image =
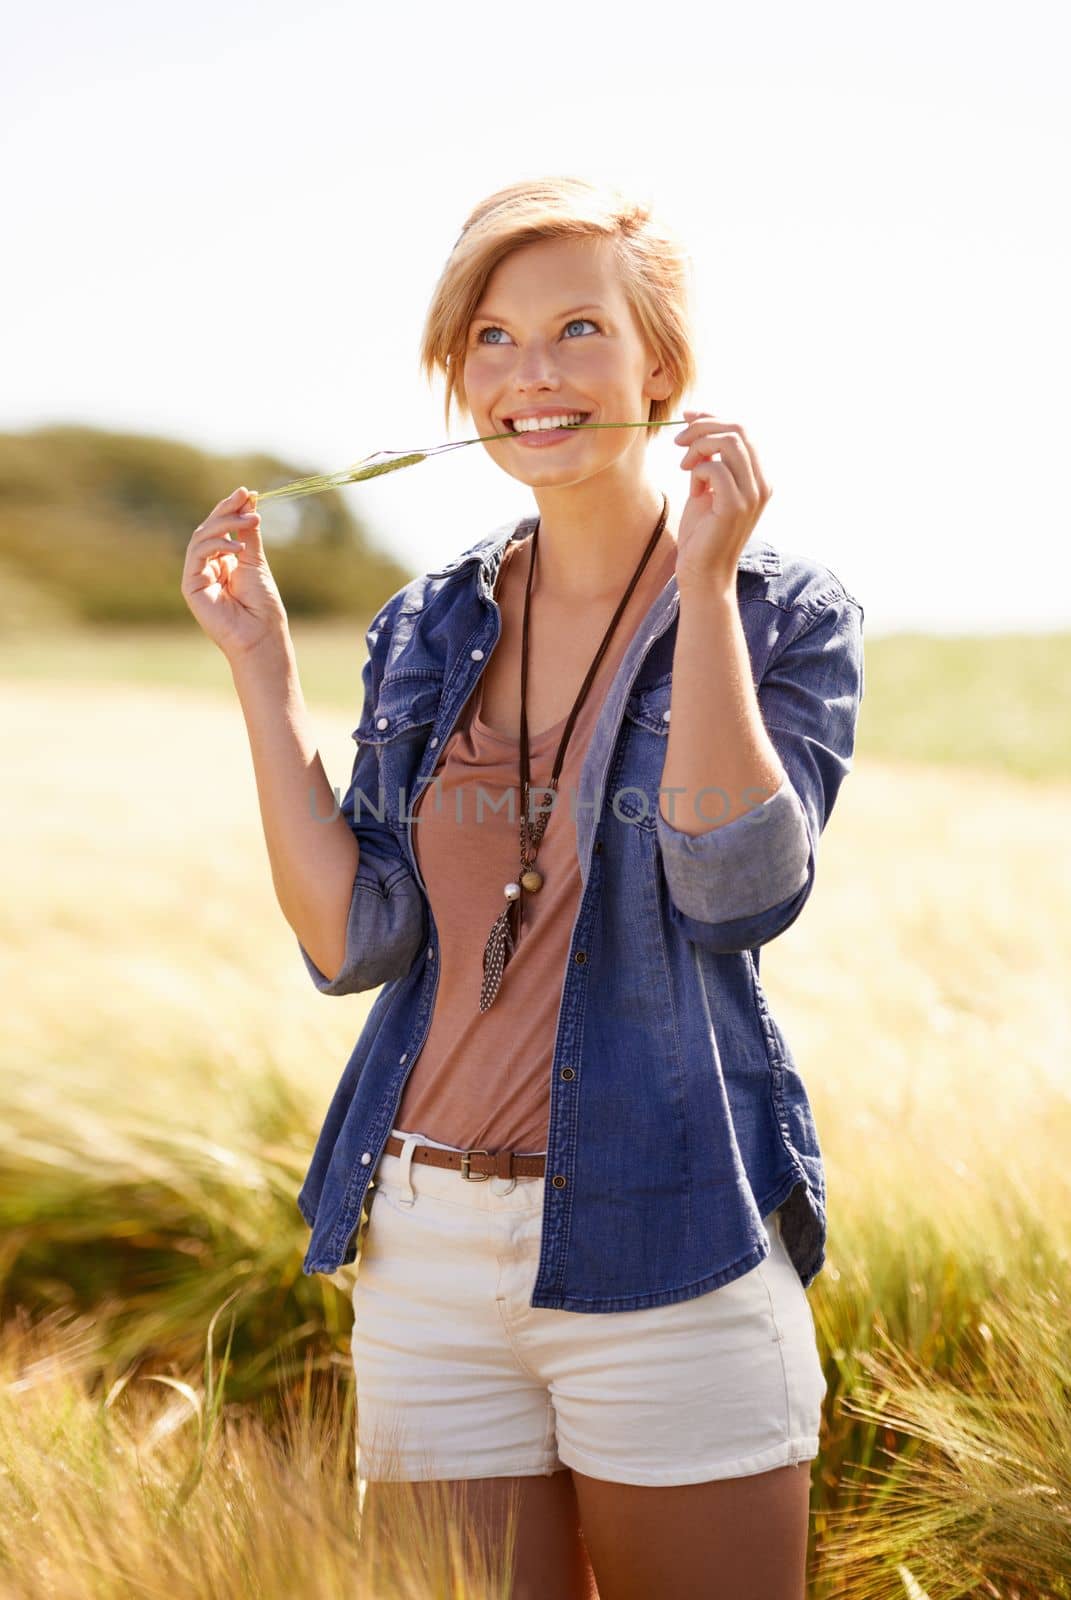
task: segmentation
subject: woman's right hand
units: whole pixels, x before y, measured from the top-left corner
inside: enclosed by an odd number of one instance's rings
[[[256,493],[241,486],[217,504],[192,535],[187,548],[181,587],[182,594],[198,623],[229,660],[237,658],[274,636],[284,640],[288,632],[288,621],[282,598],[267,562],[260,536],[260,517],[255,505]],[[237,544],[224,537],[229,532],[234,534]]]

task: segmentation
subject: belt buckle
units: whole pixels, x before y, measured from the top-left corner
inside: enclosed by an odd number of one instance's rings
[[[479,1174],[471,1175],[470,1170],[470,1158],[474,1155],[491,1155],[487,1149],[474,1149],[463,1152],[461,1156],[461,1176],[467,1181],[487,1181],[493,1174]]]

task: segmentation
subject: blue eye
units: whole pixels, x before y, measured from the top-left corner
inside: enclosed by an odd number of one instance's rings
[[[483,328],[477,334],[477,343],[490,343],[498,346],[502,341],[485,341],[484,335],[493,332],[503,333],[506,331],[496,325]],[[577,318],[572,320],[565,325],[566,329],[576,326],[586,324],[599,331],[598,326],[592,319],[584,318]]]

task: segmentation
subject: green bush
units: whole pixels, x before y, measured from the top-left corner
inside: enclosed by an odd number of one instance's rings
[[[79,425],[51,425],[16,434],[0,434],[0,568],[19,588],[20,600],[37,590],[55,615],[57,606],[71,621],[141,623],[187,620],[189,613],[180,591],[182,560],[192,531],[214,505],[240,483],[263,491],[318,469],[260,453],[217,457],[186,443],[153,436],[112,432]],[[369,615],[412,574],[371,542],[336,490],[295,501],[270,502],[262,516],[262,533],[273,572],[290,616]]]

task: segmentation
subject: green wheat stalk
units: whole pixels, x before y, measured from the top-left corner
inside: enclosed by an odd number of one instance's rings
[[[450,442],[423,450],[405,452],[379,451],[348,468],[333,473],[309,476],[263,492],[256,491],[258,505],[272,498],[291,499],[322,492],[417,464],[433,456],[476,443],[515,437],[515,433],[507,432]],[[660,422],[633,422],[569,425],[576,428],[597,428],[685,426],[685,422],[668,419]]]

